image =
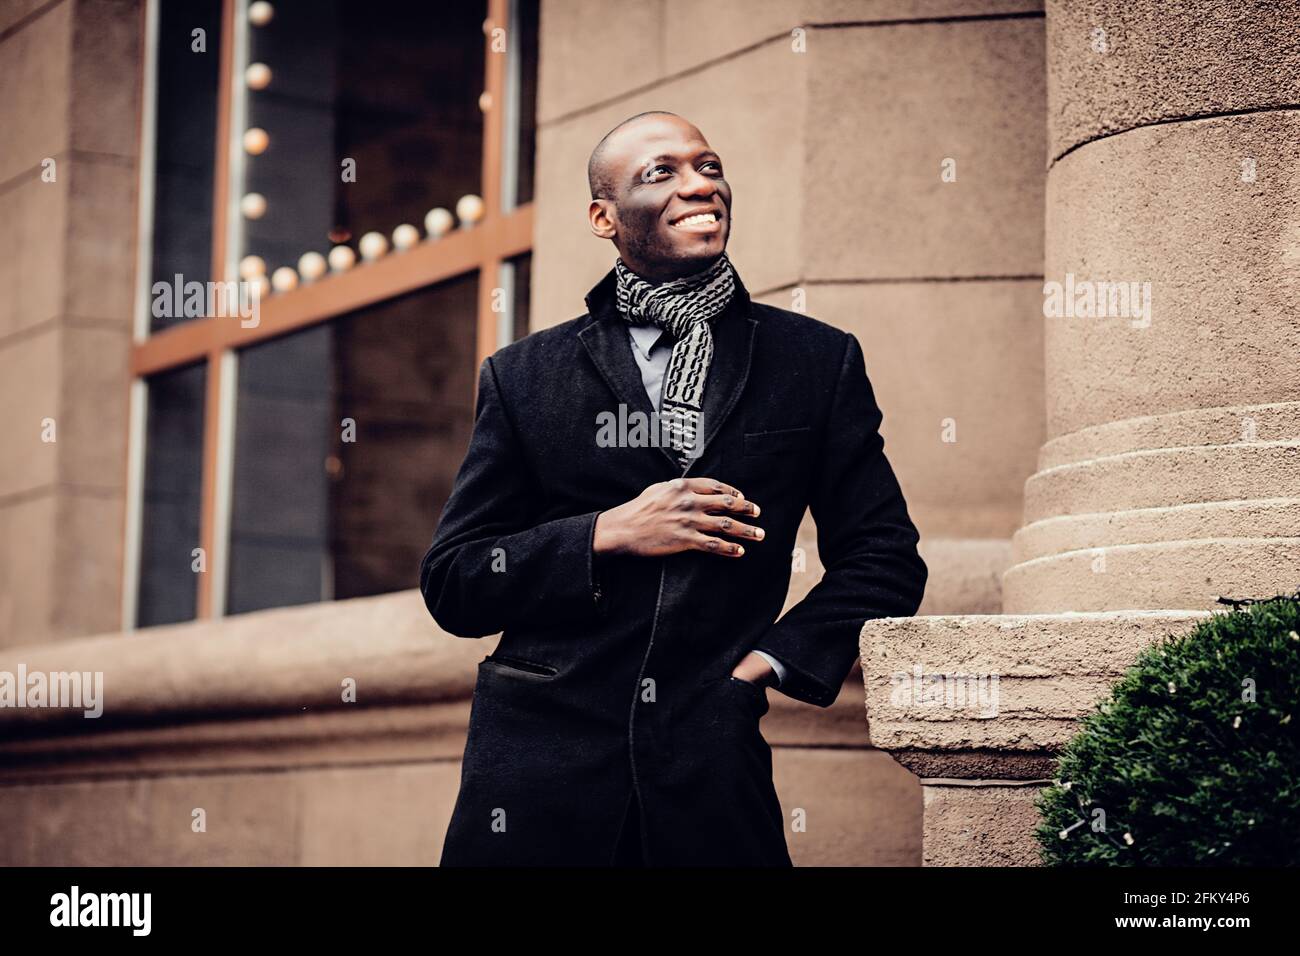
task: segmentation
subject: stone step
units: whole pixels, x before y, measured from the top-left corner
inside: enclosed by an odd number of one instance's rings
[[[1300,440],[1170,447],[1123,453],[1059,466],[1036,473],[1026,481],[1024,512],[1026,525],[1055,516],[1120,511],[1218,501],[1232,501],[1274,498],[1300,486]]]
[[[1022,614],[1105,610],[1119,604],[1132,609],[1213,609],[1219,596],[1290,593],[1300,586],[1300,537],[1283,538],[1216,538],[1146,543],[1073,551],[1027,561],[1008,569],[1003,579],[1004,612]]]
[[[1140,650],[1169,633],[1186,633],[1206,612],[1174,610],[1133,610],[1062,614],[972,615],[877,619],[866,623],[861,633],[860,648],[872,744],[891,753],[902,765],[923,778],[1026,781],[1049,777],[1056,754],[1077,730],[1077,721],[1108,693],[1110,687],[1135,660]]]

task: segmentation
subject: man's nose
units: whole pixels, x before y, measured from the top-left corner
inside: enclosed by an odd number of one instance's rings
[[[712,198],[717,192],[717,185],[714,179],[701,173],[697,170],[691,169],[683,176],[679,190],[679,195],[683,198]]]

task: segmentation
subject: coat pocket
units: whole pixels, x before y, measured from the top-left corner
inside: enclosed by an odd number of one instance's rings
[[[749,432],[744,434],[744,456],[771,455],[800,452],[808,447],[812,434],[811,426],[797,428],[758,432]]]
[[[753,705],[757,707],[759,716],[763,716],[768,711],[770,704],[766,687],[729,675],[727,681],[734,688],[738,689],[742,696],[748,697]]]
[[[483,660],[479,666],[486,665],[496,671],[525,679],[546,680],[553,678],[558,674],[558,669],[552,666],[518,658],[493,654]]]

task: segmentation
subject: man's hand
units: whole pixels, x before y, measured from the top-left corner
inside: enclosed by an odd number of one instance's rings
[[[769,662],[759,654],[751,652],[733,669],[731,676],[761,686],[774,686],[777,680],[775,671]]]
[[[699,550],[737,559],[745,553],[741,544],[725,540],[721,535],[757,541],[764,537],[764,529],[735,520],[734,514],[756,517],[761,512],[757,504],[744,498],[740,491],[717,480],[700,477],[685,477],[649,485],[637,498],[597,515],[592,549],[597,553],[615,553],[654,557],[692,550]]]

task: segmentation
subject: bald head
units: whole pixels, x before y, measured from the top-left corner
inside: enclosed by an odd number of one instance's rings
[[[618,139],[620,133],[648,118],[655,117],[672,117],[690,125],[678,115],[667,111],[654,110],[640,113],[626,119],[605,134],[595,147],[590,155],[587,167],[588,180],[592,199],[615,199],[614,177],[608,160],[611,144]]]

